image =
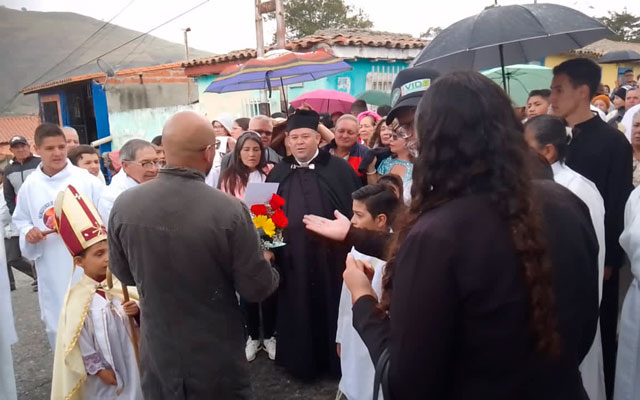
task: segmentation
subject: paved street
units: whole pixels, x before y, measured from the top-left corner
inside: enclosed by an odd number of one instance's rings
[[[44,326],[40,320],[37,296],[31,289],[30,278],[15,270],[17,290],[13,292],[12,298],[15,320],[19,338],[19,342],[13,346],[13,354],[19,400],[42,400],[49,399],[51,380],[51,369],[53,360],[44,331]],[[261,352],[258,358],[251,364],[252,384],[255,399],[287,399],[334,400],[337,388],[337,382],[324,380],[311,384],[304,384],[290,379],[281,369],[276,367],[267,357],[265,352]]]

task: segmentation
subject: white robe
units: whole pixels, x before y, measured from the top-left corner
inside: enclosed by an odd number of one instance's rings
[[[631,137],[633,121],[633,117],[636,113],[640,112],[640,104],[639,104],[632,107],[626,111],[624,116],[621,122],[625,129],[624,133],[627,139],[631,142]]]
[[[340,391],[350,400],[368,400],[373,398],[373,389],[375,369],[366,346],[353,326],[353,321],[351,293],[343,282],[339,308],[339,312],[337,325],[336,342],[341,344],[341,353],[340,357],[342,376],[339,385]],[[379,259],[365,255],[352,248],[351,253],[355,259],[369,262],[374,269],[374,276],[371,285],[379,298],[382,293],[382,277],[386,263]],[[382,399],[381,391],[378,399]]]
[[[54,233],[47,236],[45,240],[35,244],[27,243],[25,236],[34,227],[44,231],[54,228],[53,221],[53,210],[54,202],[58,194],[71,184],[95,204],[99,198],[103,186],[98,179],[85,170],[74,166],[67,160],[67,166],[51,178],[42,172],[42,164],[25,180],[18,195],[16,208],[13,215],[13,221],[20,233],[20,246],[23,256],[34,261],[37,272],[39,302],[41,314],[51,348],[55,348],[58,320],[65,294],[72,276],[73,262],[70,254],[64,243],[58,235]],[[78,269],[73,276],[73,282],[77,282],[82,275],[82,271]]]
[[[114,297],[110,301],[94,293],[82,329],[78,338],[78,344],[82,353],[88,375],[82,389],[83,399],[90,400],[113,400],[117,399],[128,400],[142,400],[140,379],[134,351],[131,341],[128,318],[125,314],[119,299]],[[100,369],[105,369],[105,364],[115,372],[117,386],[106,385],[96,374]]]
[[[112,179],[111,183],[103,190],[99,199],[96,205],[97,209],[101,216],[105,227],[108,228],[108,223],[110,212],[117,197],[123,192],[128,189],[139,185],[136,181],[127,175],[124,169],[121,169]]]
[[[16,400],[17,398],[15,379],[11,349],[11,345],[17,342],[18,338],[15,329],[12,309],[10,289],[6,262],[4,242],[3,237],[5,232],[0,229],[0,400]],[[0,197],[0,214],[2,218],[2,223],[10,222],[10,215],[4,197]]]
[[[620,238],[620,243],[630,260],[633,279],[624,299],[619,327],[618,348],[616,366],[614,400],[638,400],[640,393],[640,271],[640,187],[637,187],[631,194],[626,204],[624,218],[624,229]]]
[[[605,212],[603,199],[594,183],[571,169],[563,163],[555,162],[552,166],[555,181],[570,190],[585,203],[588,207],[599,245],[598,262],[598,279],[599,301],[601,301],[604,270],[605,246],[605,237],[604,218]],[[604,380],[602,348],[599,321],[596,333],[592,346],[580,365],[580,369],[584,387],[591,400],[606,400]]]

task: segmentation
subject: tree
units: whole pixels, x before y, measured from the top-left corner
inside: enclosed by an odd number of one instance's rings
[[[597,19],[614,31],[617,35],[612,39],[622,41],[640,42],[640,17],[634,15],[629,13],[625,7],[621,13],[609,11],[608,15]]]
[[[426,32],[420,34],[420,39],[429,40],[433,40],[443,29],[440,27],[429,27]]]
[[[339,29],[352,28],[368,29],[373,27],[373,24],[365,13],[361,9],[345,4],[344,0],[284,0],[284,5],[287,40],[293,40],[298,39],[304,36],[310,35],[319,30],[328,29]],[[274,15],[270,15],[267,19],[273,19]]]

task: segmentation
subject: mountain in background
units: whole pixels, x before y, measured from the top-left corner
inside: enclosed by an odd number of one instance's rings
[[[95,61],[83,65],[88,61],[142,34],[110,23],[66,59],[69,54],[102,26],[105,22],[79,14],[66,12],[40,12],[15,10],[0,6],[0,107],[0,115],[38,114],[37,95],[15,95],[26,86],[83,74],[96,73],[101,71]],[[116,70],[136,67],[149,66],[185,60],[184,46],[151,35],[147,35],[101,58]],[[190,48],[190,59],[210,56],[212,53]],[[35,82],[34,81],[65,58],[59,66]]]

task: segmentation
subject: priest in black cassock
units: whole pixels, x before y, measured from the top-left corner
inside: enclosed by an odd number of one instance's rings
[[[351,216],[351,194],[361,186],[361,182],[349,164],[344,160],[319,149],[320,135],[317,131],[319,116],[315,111],[297,110],[287,121],[287,138],[292,154],[281,161],[271,172],[267,182],[279,182],[278,194],[285,199],[284,211],[290,222],[284,232],[285,246],[275,251],[276,262],[282,272],[278,298],[277,342],[276,362],[294,376],[303,379],[311,379],[326,373],[332,376],[339,376],[340,364],[336,352],[335,340],[339,302],[346,255],[349,249],[346,245],[327,240],[305,229],[303,222],[304,215],[311,214],[333,218],[335,209],[347,216]]]
[[[623,263],[623,251],[618,241],[624,226],[624,210],[627,199],[632,190],[633,156],[632,148],[624,135],[591,112],[590,103],[601,80],[601,69],[593,60],[582,58],[567,60],[554,68],[550,99],[553,114],[563,118],[571,129],[571,138],[566,157],[566,165],[594,183],[604,200],[605,212],[605,267],[600,314],[600,321],[606,391],[608,398],[612,398],[615,371],[617,326],[618,312],[619,270]]]

